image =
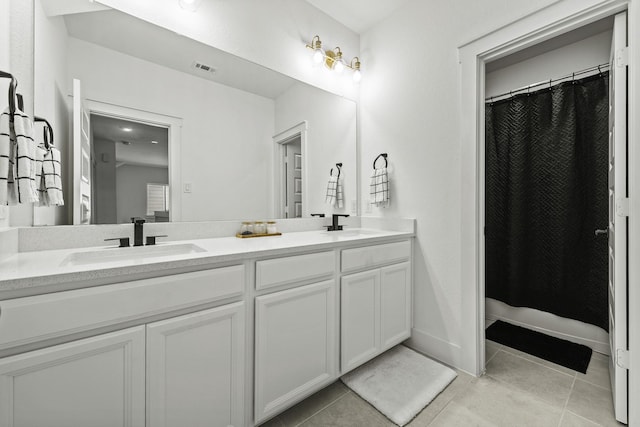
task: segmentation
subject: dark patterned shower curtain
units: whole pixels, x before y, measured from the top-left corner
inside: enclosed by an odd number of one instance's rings
[[[533,308],[596,325],[608,331],[607,295],[608,284],[608,251],[606,235],[595,236],[594,231],[608,227],[608,72],[533,92],[486,105],[486,296],[502,301],[512,306]]]

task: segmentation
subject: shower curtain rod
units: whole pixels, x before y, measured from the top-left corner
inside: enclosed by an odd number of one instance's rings
[[[610,67],[610,63],[605,63],[599,65],[593,66],[556,79],[551,79],[532,84],[497,95],[486,97],[485,100],[491,102],[497,100],[504,97],[516,95],[521,92],[526,91],[528,92],[531,88],[548,84],[550,88],[553,83],[569,79],[575,79],[575,77],[581,75],[596,71],[602,71]]]

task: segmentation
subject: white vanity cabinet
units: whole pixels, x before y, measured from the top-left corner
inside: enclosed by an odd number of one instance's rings
[[[240,302],[152,323],[147,325],[147,427],[214,426],[234,426],[239,427],[243,425],[244,361],[244,303]]]
[[[394,243],[342,250],[342,271],[365,270],[358,273],[343,275],[341,279],[341,374],[345,373],[410,337],[411,329],[411,312],[412,272],[410,259],[411,255],[411,242],[404,241]],[[379,269],[370,267],[392,263]]]
[[[337,340],[336,285],[335,280],[328,280],[256,297],[255,304],[255,422],[259,423],[285,409],[313,392],[334,381],[337,375]]]
[[[6,332],[0,339],[0,349],[9,349],[13,346],[43,342],[47,339],[73,339],[76,333],[90,334],[96,328],[109,328],[115,331],[0,359],[0,427],[73,427],[102,426],[153,427],[218,425],[244,427],[245,303],[241,300],[245,284],[245,270],[243,264],[161,277],[0,301],[0,332]],[[122,323],[139,325],[117,331]]]
[[[0,360],[0,427],[114,427],[118,426],[145,427],[145,329],[143,325],[1,359]]]

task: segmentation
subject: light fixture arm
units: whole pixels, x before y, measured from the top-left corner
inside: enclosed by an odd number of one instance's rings
[[[360,70],[361,64],[359,58],[357,56],[352,59],[350,64],[347,65],[347,67],[353,70]]]

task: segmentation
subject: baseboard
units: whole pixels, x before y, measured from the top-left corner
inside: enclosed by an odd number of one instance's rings
[[[403,343],[413,349],[430,357],[431,358],[454,368],[460,369],[461,351],[461,347],[457,344],[449,342],[425,332],[413,328],[411,337]]]

